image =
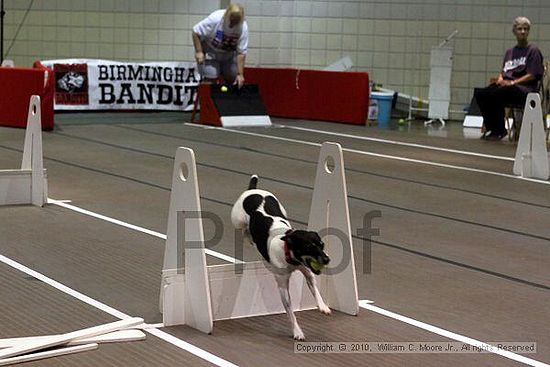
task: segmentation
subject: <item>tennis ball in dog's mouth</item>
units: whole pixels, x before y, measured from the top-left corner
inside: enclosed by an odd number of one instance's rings
[[[224,93],[228,91],[227,85],[226,87],[225,85],[221,87],[221,92],[225,92]]]
[[[324,265],[314,260],[311,260],[310,265],[310,266],[314,271],[319,272],[323,269]]]

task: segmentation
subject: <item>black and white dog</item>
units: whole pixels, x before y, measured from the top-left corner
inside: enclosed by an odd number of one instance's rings
[[[250,180],[249,187],[238,199],[232,208],[231,217],[234,228],[242,229],[246,239],[255,245],[273,273],[278,285],[281,299],[291,323],[294,339],[299,340],[304,340],[304,335],[294,315],[289,292],[289,280],[293,271],[298,270],[302,272],[321,312],[328,315],[331,311],[322,298],[318,289],[314,273],[318,275],[323,266],[327,265],[331,259],[323,252],[324,244],[316,232],[292,229],[287,219],[286,211],[274,195],[268,191],[257,189],[258,176],[253,175]]]

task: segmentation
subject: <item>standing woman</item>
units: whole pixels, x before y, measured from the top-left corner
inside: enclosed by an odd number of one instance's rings
[[[248,27],[244,17],[244,9],[242,5],[238,4],[231,4],[225,9],[215,11],[194,26],[192,32],[193,42],[195,50],[195,57],[202,79],[214,83],[221,73],[228,84],[236,84],[240,88],[244,83],[244,71],[245,61],[248,43]]]
[[[504,106],[512,104],[524,104],[528,93],[538,91],[538,84],[544,73],[543,56],[537,46],[528,42],[528,38],[531,24],[527,17],[517,17],[514,21],[513,32],[517,40],[517,45],[509,49],[505,53],[501,72],[494,83],[485,88],[476,90],[475,97],[482,113],[485,127],[490,133],[483,137],[488,140],[500,140],[506,135]]]

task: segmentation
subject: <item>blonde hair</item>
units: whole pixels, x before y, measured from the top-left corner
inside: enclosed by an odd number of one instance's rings
[[[224,15],[224,21],[225,25],[230,23],[230,18],[232,14],[238,14],[240,17],[240,23],[241,25],[244,21],[244,16],[245,16],[244,12],[244,8],[241,4],[235,3],[231,3],[226,9]]]
[[[523,25],[527,25],[527,26],[530,30],[531,24],[530,20],[527,17],[521,16],[514,18],[513,29],[515,30],[518,26]]]

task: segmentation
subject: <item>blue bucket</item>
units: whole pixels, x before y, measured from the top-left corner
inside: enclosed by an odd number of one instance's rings
[[[377,101],[378,109],[378,121],[379,125],[387,126],[389,124],[391,117],[391,110],[393,97],[393,93],[377,92],[371,92],[370,98]]]

